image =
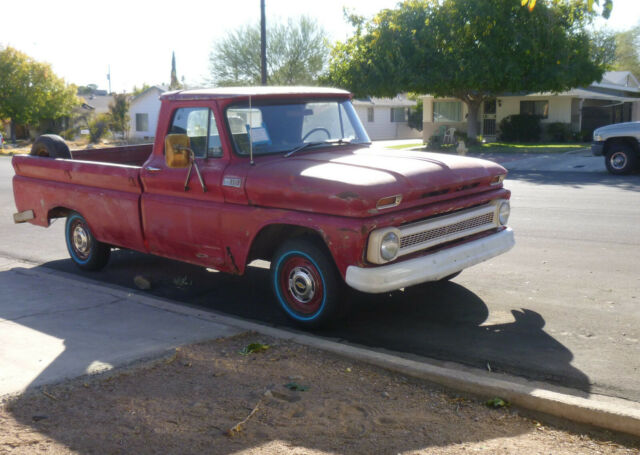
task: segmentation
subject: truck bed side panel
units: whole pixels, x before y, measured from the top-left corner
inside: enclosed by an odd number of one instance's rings
[[[153,144],[142,144],[136,145],[96,149],[76,150],[71,151],[74,160],[85,161],[91,161],[118,164],[141,166],[148,159],[152,152]]]
[[[14,195],[18,211],[33,210],[36,218],[31,223],[48,227],[50,211],[56,208],[64,208],[76,211],[84,216],[97,239],[103,242],[146,252],[140,221],[139,204],[141,189],[138,173],[140,169],[135,167],[33,157],[16,157],[12,160],[16,173],[13,183]]]

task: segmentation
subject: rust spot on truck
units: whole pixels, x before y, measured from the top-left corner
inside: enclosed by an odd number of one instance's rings
[[[238,274],[239,276],[240,273],[239,268],[238,268],[233,255],[231,251],[230,247],[227,246],[226,249],[227,254],[231,262],[233,269],[233,273]]]
[[[360,197],[357,193],[350,191],[345,191],[336,195],[336,197],[337,197],[344,200],[348,200],[359,199]]]

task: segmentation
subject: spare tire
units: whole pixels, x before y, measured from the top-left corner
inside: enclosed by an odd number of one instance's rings
[[[55,158],[62,158],[71,159],[71,154],[69,148],[62,137],[52,134],[46,134],[38,137],[32,146],[30,153],[33,156],[37,156]]]

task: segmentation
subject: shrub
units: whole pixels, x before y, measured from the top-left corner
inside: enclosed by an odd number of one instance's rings
[[[501,140],[509,142],[534,142],[539,141],[541,132],[540,117],[541,116],[525,114],[509,115],[500,121],[499,127]]]
[[[546,134],[549,140],[555,142],[568,142],[572,140],[574,136],[572,131],[571,124],[567,123],[557,122],[547,124],[546,129]]]
[[[69,128],[61,132],[61,136],[66,140],[70,141],[74,140],[78,132],[77,129],[73,128]]]
[[[97,143],[108,131],[109,126],[111,119],[108,114],[100,114],[89,121],[90,143]]]
[[[416,109],[410,109],[408,119],[408,126],[419,131],[423,131],[423,106],[422,99],[418,97],[417,102]]]

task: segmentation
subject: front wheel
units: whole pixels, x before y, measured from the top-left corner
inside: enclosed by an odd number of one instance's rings
[[[277,301],[286,314],[298,324],[305,327],[317,327],[327,322],[334,317],[341,297],[342,288],[340,278],[329,255],[313,242],[307,239],[295,239],[286,242],[276,252],[271,263],[271,282]]]
[[[72,260],[80,269],[87,270],[98,270],[103,268],[108,262],[110,255],[110,246],[96,240],[86,221],[80,214],[73,212],[67,218],[65,232],[66,244]]]
[[[613,174],[618,175],[623,175],[631,173],[636,168],[636,157],[635,152],[630,145],[618,143],[611,146],[611,150],[606,154],[605,163],[608,171]]]

